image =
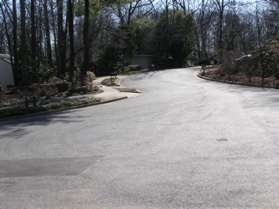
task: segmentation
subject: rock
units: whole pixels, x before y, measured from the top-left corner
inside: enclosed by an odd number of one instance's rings
[[[120,86],[120,79],[118,78],[106,78],[108,79],[104,79],[101,83],[102,85],[109,86]]]
[[[95,89],[93,82],[96,78],[95,74],[93,72],[89,71],[87,71],[86,78],[86,82],[85,80],[86,84],[87,90],[90,92],[94,91],[94,87]]]
[[[95,72],[87,71],[87,79],[92,82],[95,80],[96,80],[96,75],[93,73]]]

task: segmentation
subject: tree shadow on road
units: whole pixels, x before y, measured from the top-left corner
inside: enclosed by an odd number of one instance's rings
[[[161,71],[148,71],[150,72],[142,73],[130,76],[129,79],[132,80],[140,80],[150,78],[154,76],[159,72]]]
[[[75,123],[79,123],[83,122],[86,117],[87,119],[87,116],[82,116],[78,114],[73,114],[76,110],[72,110],[70,111],[62,112],[58,113],[54,113],[44,114],[36,116],[26,116],[18,118],[11,119],[7,119],[7,121],[1,121],[0,124],[0,140],[7,137],[18,138],[29,133],[29,132],[26,127],[35,126],[46,126],[50,124],[57,123],[62,123],[66,124]]]

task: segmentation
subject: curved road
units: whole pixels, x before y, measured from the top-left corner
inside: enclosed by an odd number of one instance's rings
[[[191,208],[279,208],[279,91],[224,84],[201,80],[196,77],[197,69],[190,68],[147,73],[129,77],[124,81],[127,86],[143,89],[145,93],[137,97],[114,103],[55,114],[0,123],[0,208],[7,209],[60,209],[64,208],[77,209],[114,209]]]

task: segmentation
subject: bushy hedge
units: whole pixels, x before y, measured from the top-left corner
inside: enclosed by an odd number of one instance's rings
[[[257,76],[265,78],[268,77],[274,77],[278,79],[279,79],[279,41],[277,40],[271,40],[264,44],[263,46],[252,52],[250,56],[245,56],[241,59],[237,59],[234,61],[232,69],[225,65],[223,65],[225,72],[228,72],[232,74],[236,74],[240,73],[244,74],[248,77]]]

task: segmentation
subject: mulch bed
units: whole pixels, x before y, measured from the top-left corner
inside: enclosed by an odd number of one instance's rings
[[[262,78],[258,76],[253,76],[249,78],[244,74],[229,75],[225,74],[223,70],[216,68],[213,69],[208,70],[204,73],[200,73],[199,76],[203,78],[233,84],[237,84],[250,86],[261,87],[270,88],[274,88],[278,89],[279,87],[279,80],[274,78],[274,77],[265,77],[262,84]]]

